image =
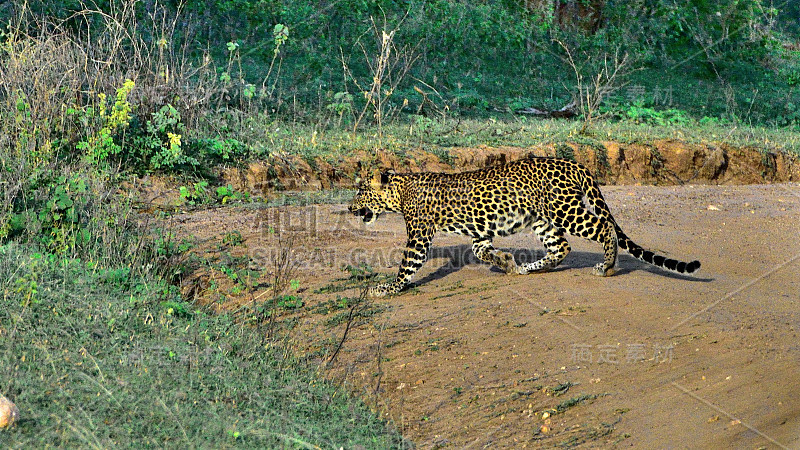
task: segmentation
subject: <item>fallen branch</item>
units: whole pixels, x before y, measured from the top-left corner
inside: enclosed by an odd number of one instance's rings
[[[368,289],[364,288],[358,300],[358,302],[351,306],[346,322],[346,326],[341,339],[333,353],[330,357],[326,365],[327,367],[331,367],[343,346],[356,316],[363,312],[366,308],[366,300]],[[356,312],[356,307],[359,310]]]
[[[531,115],[543,118],[572,118],[577,116],[576,108],[576,104],[574,101],[557,110],[543,110],[531,107],[520,109],[515,111],[516,114],[520,114]]]

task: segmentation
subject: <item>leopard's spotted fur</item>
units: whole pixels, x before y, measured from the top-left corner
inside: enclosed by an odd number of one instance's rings
[[[565,232],[600,242],[604,250],[604,260],[594,267],[593,273],[604,277],[613,274],[618,246],[644,262],[678,273],[693,273],[700,268],[700,261],[684,262],[657,255],[638,246],[616,224],[594,178],[586,168],[574,161],[556,158],[529,157],[524,159],[476,171],[452,174],[438,173],[396,174],[392,172],[383,173],[379,182],[362,184],[349,209],[353,213],[362,217],[364,222],[371,223],[384,211],[400,212],[405,218],[408,237],[402,263],[395,281],[371,288],[370,295],[377,296],[397,293],[407,286],[414,274],[425,262],[435,232],[442,231],[471,236],[473,253],[481,260],[498,266],[508,273],[525,274],[550,270],[558,265],[570,251]],[[518,232],[531,226],[547,249],[546,255],[535,262],[517,265],[512,255],[493,248],[492,239],[496,236],[505,236]]]

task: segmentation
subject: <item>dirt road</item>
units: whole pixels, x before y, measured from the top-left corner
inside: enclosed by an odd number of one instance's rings
[[[545,447],[586,445],[649,448],[800,448],[800,184],[777,184],[740,186],[606,186],[602,190],[619,224],[634,241],[646,248],[681,260],[699,259],[703,265],[698,277],[678,277],[651,267],[622,252],[617,275],[603,279],[591,275],[591,267],[603,257],[599,244],[572,237],[572,252],[556,272],[523,276],[506,275],[475,260],[466,237],[437,234],[431,257],[416,278],[416,286],[401,296],[362,303],[330,376],[343,376],[421,448]],[[406,234],[401,216],[385,215],[370,229],[346,212],[345,204],[253,210],[230,208],[177,216],[180,232],[217,244],[225,232],[240,231],[245,244],[232,252],[246,253],[254,266],[269,267],[277,245],[277,230],[295,236],[294,251],[303,306],[282,315],[298,322],[291,334],[298,349],[328,358],[344,333],[347,308],[359,294],[340,267],[366,263],[379,272],[392,273],[397,269]],[[539,258],[544,252],[533,233],[524,233],[494,241],[498,247],[514,250],[518,261]],[[218,307],[236,309],[254,296],[221,302]]]

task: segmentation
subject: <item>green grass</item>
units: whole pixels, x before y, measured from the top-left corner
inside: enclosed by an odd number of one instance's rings
[[[583,122],[575,120],[539,119],[498,112],[494,117],[483,119],[470,119],[451,117],[429,120],[425,130],[418,129],[414,117],[399,118],[383,128],[383,137],[379,140],[375,129],[369,128],[354,133],[349,129],[338,127],[320,128],[312,124],[276,121],[272,118],[255,116],[248,119],[247,132],[236,135],[251,148],[249,158],[259,160],[280,158],[284,155],[298,155],[307,160],[321,158],[335,167],[342,159],[358,155],[371,156],[377,148],[404,157],[410,150],[420,150],[433,154],[446,164],[453,164],[453,159],[447,149],[454,147],[499,146],[528,147],[572,143],[598,145],[605,141],[646,144],[657,140],[668,139],[691,143],[722,143],[737,147],[754,147],[765,151],[790,153],[800,155],[800,134],[793,127],[774,127],[752,126],[742,123],[687,119],[683,115],[681,121],[657,123],[647,118],[639,120],[628,119],[600,120],[592,122],[584,133],[579,133]],[[262,139],[265,134],[271,136],[269,142]],[[366,159],[363,164],[371,164]]]
[[[593,400],[600,396],[607,395],[605,394],[581,394],[581,395],[571,398],[562,402],[557,405],[555,409],[558,413],[562,413],[570,408],[581,404],[588,400]]]
[[[31,247],[10,243],[0,246],[0,390],[20,407],[22,420],[14,427],[0,433],[0,446],[13,448],[68,447],[179,447],[342,448],[397,448],[405,443],[395,430],[342,388],[318,378],[313,363],[292,357],[287,346],[266,340],[253,329],[234,322],[229,315],[212,315],[182,301],[175,288],[155,279],[135,277],[126,267],[102,268],[90,262],[38,253]]]

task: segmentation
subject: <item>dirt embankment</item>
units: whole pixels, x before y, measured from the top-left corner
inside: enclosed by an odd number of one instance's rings
[[[332,162],[321,157],[309,160],[297,155],[278,156],[270,162],[254,162],[243,168],[227,168],[220,176],[237,190],[266,195],[276,190],[314,190],[352,186],[354,176],[368,176],[377,169],[394,169],[401,172],[419,172],[424,171],[447,172],[472,170],[521,158],[530,153],[540,156],[557,156],[575,159],[590,168],[604,184],[628,185],[743,184],[796,181],[800,179],[800,162],[792,155],[766,152],[753,148],[738,148],[725,144],[693,144],[670,140],[660,140],[648,144],[607,142],[597,145],[572,143],[547,145],[535,148],[499,147],[451,148],[440,156],[421,150],[412,150],[403,155],[385,152],[372,153],[364,150]]]

